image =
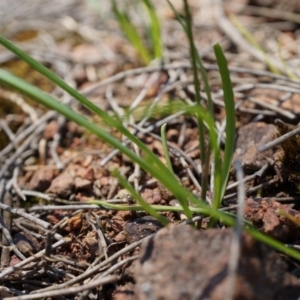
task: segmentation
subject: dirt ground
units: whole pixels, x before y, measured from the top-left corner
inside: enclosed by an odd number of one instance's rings
[[[207,219],[202,217],[202,228],[197,231],[188,226],[183,215],[173,212],[162,213],[174,224],[165,228],[156,220],[141,211],[117,211],[84,202],[90,199],[104,200],[108,203],[131,204],[132,200],[109,171],[116,167],[151,205],[176,205],[176,199],[150,176],[127,158],[72,122],[20,95],[0,83],[0,200],[1,216],[0,299],[107,299],[120,300],[141,299],[300,299],[299,262],[260,243],[246,233],[241,236],[238,263],[233,274],[230,262],[234,237],[233,231],[220,223],[213,229],[206,229]],[[234,159],[241,161],[246,177],[246,199],[244,217],[262,232],[296,249],[300,248],[300,215],[298,202],[300,198],[300,142],[297,134],[282,143],[261,151],[269,143],[296,128],[300,120],[300,2],[289,0],[265,1],[245,0],[190,0],[189,4],[192,12],[195,43],[206,68],[211,87],[218,130],[224,126],[225,111],[220,78],[212,46],[218,42],[224,51],[228,62],[235,94],[237,135]],[[165,163],[159,128],[167,121],[167,138],[170,146],[179,153],[179,157],[171,156],[174,169],[181,183],[200,198],[200,191],[189,175],[185,162],[198,181],[200,161],[197,126],[193,118],[164,110],[167,104],[188,100],[192,104],[195,99],[187,38],[166,1],[153,1],[162,23],[162,37],[164,45],[163,65],[154,60],[149,66],[144,66],[134,49],[122,34],[110,8],[110,1],[56,0],[51,1],[41,0],[1,0],[0,5],[0,32],[50,69],[104,110],[118,117]],[[42,89],[92,121],[102,124],[99,119],[4,48],[0,47],[0,65]],[[235,175],[232,171],[221,209],[236,213],[237,205],[237,185]],[[106,128],[112,134],[138,153],[137,149],[122,137],[119,132]],[[145,110],[153,103],[157,103],[158,109],[153,115],[145,118]],[[238,27],[248,29],[255,41],[250,42]],[[172,0],[173,5],[183,14],[182,1]],[[133,14],[132,19],[140,27],[142,19]],[[134,108],[130,121],[124,116]],[[213,191],[208,189],[207,198],[211,200]],[[206,96],[201,89],[204,106]]]

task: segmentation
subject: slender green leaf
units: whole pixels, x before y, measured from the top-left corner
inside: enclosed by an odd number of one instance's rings
[[[190,52],[194,84],[195,96],[196,102],[198,106],[201,106],[200,85],[198,74],[196,58],[196,53],[197,51],[195,47],[194,42],[192,30],[192,22],[188,4],[186,0],[184,0],[184,5],[186,16],[186,23],[185,21],[186,27],[186,32],[190,45]],[[201,159],[201,163],[204,164],[205,158],[205,146],[204,131],[203,122],[200,117],[198,120],[199,139],[200,151]]]
[[[146,65],[149,64],[152,59],[151,55],[145,45],[144,45],[142,37],[140,36],[136,27],[131,21],[127,13],[119,10],[115,0],[112,0],[113,10],[121,28],[124,34],[129,41],[136,50],[143,61]]]
[[[167,124],[166,123],[161,126],[161,136],[163,148],[164,154],[169,170],[173,173],[173,170],[171,160],[169,154],[167,142],[166,133],[166,128]]]
[[[190,44],[190,48],[192,60],[192,64],[194,72],[194,81],[197,74],[197,68],[199,68],[204,84],[205,91],[207,96],[208,110],[213,118],[214,116],[213,103],[209,84],[206,72],[199,54],[194,44],[191,26],[191,15],[190,15],[187,1],[183,2],[185,3],[186,19],[182,18],[169,0],[167,0],[176,17],[178,21],[182,26],[188,37]],[[203,172],[201,181],[202,191],[201,198],[205,200],[208,181],[208,168],[209,166],[211,149],[205,149],[204,144],[204,135],[203,126],[200,119],[199,121],[198,119],[199,137],[200,148],[201,154],[202,168]],[[216,174],[214,186],[220,186],[218,173],[221,169],[220,158],[216,156],[216,151],[214,157],[215,173]],[[195,90],[200,92],[200,83],[199,86],[196,82]],[[198,103],[200,103],[200,93],[197,97],[197,91],[196,93],[196,99],[199,98]],[[218,197],[218,195],[215,196]]]
[[[300,252],[289,247],[275,239],[263,234],[257,230],[253,228],[245,228],[244,230],[247,232],[256,239],[261,242],[268,245],[269,246],[280,252],[300,261]]]
[[[183,17],[179,14],[170,0],[167,0],[167,1],[173,12],[176,17],[177,20],[181,25],[186,33],[187,33],[187,26],[185,21]]]
[[[222,166],[222,173],[220,194],[218,202],[215,203],[215,208],[218,208],[222,199],[224,195],[231,166],[233,156],[234,152],[235,142],[235,106],[233,90],[229,72],[226,59],[220,46],[217,43],[214,47],[215,54],[219,68],[220,75],[221,75],[225,106],[226,114],[226,134],[225,145],[224,158]]]
[[[143,208],[141,209],[146,211],[155,218],[159,221],[165,226],[168,225],[169,221],[168,219],[161,215],[150,205],[143,199],[140,195],[129,183],[120,173],[118,170],[114,170],[113,173],[117,178],[120,183],[132,196],[138,203],[138,204]]]
[[[148,0],[142,0],[147,10],[150,20],[150,35],[152,42],[153,54],[154,58],[161,58],[163,54],[163,49],[161,37],[161,28],[159,20],[154,7],[152,3]]]

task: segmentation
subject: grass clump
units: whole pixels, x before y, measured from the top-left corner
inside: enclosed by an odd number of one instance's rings
[[[102,128],[34,86],[4,70],[0,70],[0,81],[28,96],[35,101],[42,104],[50,109],[55,110],[69,119],[93,133],[102,140],[128,157],[132,162],[137,164],[146,172],[155,178],[171,192],[181,205],[175,207],[149,206],[118,172],[114,173],[121,183],[133,196],[139,205],[128,206],[108,204],[103,201],[91,201],[109,209],[143,210],[155,217],[165,225],[169,222],[157,213],[161,210],[173,210],[183,211],[189,220],[196,212],[208,216],[215,220],[220,220],[228,226],[233,226],[235,222],[235,216],[218,210],[225,192],[233,155],[235,132],[235,116],[233,92],[226,60],[220,45],[215,45],[214,49],[222,81],[226,114],[225,145],[224,158],[221,157],[221,147],[220,142],[223,132],[218,133],[214,119],[212,102],[209,85],[205,70],[193,41],[191,18],[187,1],[184,1],[186,15],[185,21],[176,13],[177,17],[187,34],[190,44],[191,61],[193,69],[195,94],[196,94],[196,105],[192,106],[186,105],[181,108],[188,114],[195,116],[199,124],[199,136],[201,156],[203,170],[207,170],[212,156],[213,194],[213,206],[211,207],[205,203],[206,193],[202,193],[202,200],[198,198],[180,184],[172,170],[171,165],[165,166],[155,154],[150,150],[118,120],[99,108],[41,64],[0,35],[0,44],[12,52],[69,94],[102,119],[105,125],[117,130],[138,147],[141,152],[140,156],[123,144]],[[280,251],[300,260],[300,253],[269,237],[262,234],[249,225],[243,228],[257,239],[271,246]],[[204,106],[200,94],[200,82],[198,71],[200,71],[208,103]],[[128,31],[133,26],[124,15],[120,15]],[[203,186],[208,186],[208,171],[202,177]],[[205,133],[209,136],[209,145],[206,149],[204,141]],[[161,135],[165,140],[164,128]],[[142,3],[151,3],[146,0]]]

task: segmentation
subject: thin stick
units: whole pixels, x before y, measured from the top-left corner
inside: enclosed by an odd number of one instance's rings
[[[14,272],[18,269],[20,269],[25,266],[39,258],[43,257],[45,253],[45,250],[42,250],[36,254],[29,257],[17,264],[13,266],[7,268],[3,270],[0,274],[0,280],[5,278],[10,274]],[[67,242],[63,240],[61,240],[52,245],[52,249],[55,249],[60,246]]]
[[[151,66],[140,68],[133,69],[121,72],[93,85],[92,85],[82,90],[81,89],[81,93],[86,96],[90,95],[99,88],[121,80],[127,77],[134,76],[144,73],[150,73],[159,71],[163,71],[183,69],[191,69],[191,64],[188,62],[181,62],[179,63],[175,63],[167,64],[160,66]],[[230,72],[241,73],[247,73],[252,75],[261,76],[267,76],[274,79],[278,79],[297,84],[298,86],[299,82],[291,79],[285,76],[275,74],[267,71],[236,67],[229,67]],[[206,70],[218,70],[218,66],[215,64],[204,64],[203,65]]]
[[[16,144],[22,141],[34,131],[41,126],[51,119],[58,115],[57,114],[57,113],[53,111],[49,111],[34,123],[27,128],[17,136],[16,137],[15,142]],[[0,151],[0,158],[3,157],[9,153],[14,147],[12,143],[10,143],[10,144]]]
[[[22,192],[24,195],[36,197],[49,201],[54,201],[54,198],[47,194],[41,192],[26,190],[22,190]]]
[[[271,104],[264,101],[260,101],[260,100],[253,97],[249,97],[248,100],[251,102],[261,106],[265,108],[267,108],[283,116],[292,120],[296,118],[296,115],[286,110],[284,110],[277,106]]]
[[[239,161],[236,161],[235,164],[236,172],[236,176],[239,183],[238,188],[238,198],[237,219],[236,224],[234,228],[231,245],[230,256],[228,267],[228,282],[229,280],[227,292],[226,299],[229,300],[233,299],[236,283],[236,276],[237,272],[240,253],[240,247],[243,224],[244,207],[246,194],[245,192],[243,171],[241,165]]]
[[[26,197],[25,196],[22,192],[20,187],[19,186],[17,180],[18,182],[19,170],[20,170],[19,161],[16,167],[14,169],[12,178],[8,181],[6,188],[8,191],[13,187],[16,193],[22,200],[26,201]]]
[[[44,298],[53,297],[64,295],[75,294],[84,291],[88,289],[92,289],[100,286],[106,284],[115,282],[119,280],[118,276],[112,275],[114,276],[109,276],[104,278],[100,278],[96,280],[80,286],[75,287],[71,287],[63,289],[57,289],[53,291],[50,291],[33,294],[15,297],[7,297],[6,300],[32,300]]]
[[[243,179],[245,183],[246,182],[256,178],[257,177],[261,177],[264,172],[266,171],[269,166],[269,165],[267,162],[266,164],[262,166],[262,168],[253,174],[248,176]],[[226,191],[231,189],[239,185],[239,181],[236,182],[232,184],[227,186]]]
[[[225,15],[223,5],[223,0],[213,0],[214,7],[216,20],[218,21],[220,27],[232,41],[236,44],[242,49],[260,61],[265,63],[266,61],[265,55],[246,41],[246,40],[233,24],[229,21]],[[281,63],[273,58],[269,57],[268,60],[270,64],[274,66],[283,73],[287,73],[285,69]]]
[[[59,145],[61,139],[61,135],[59,131],[54,135],[53,140],[50,145],[50,152],[52,157],[55,162],[56,166],[58,170],[62,170],[64,169],[64,165],[61,160],[57,152],[57,149]],[[58,119],[59,128],[61,128],[64,124],[66,121],[66,120],[63,116],[59,116]]]
[[[38,120],[38,116],[36,110],[32,107],[25,101],[23,97],[15,93],[6,90],[1,88],[0,91],[2,99],[3,98],[5,98],[16,104],[22,109],[24,113],[28,114],[30,118],[33,123]]]
[[[113,272],[117,270],[122,266],[125,264],[135,260],[139,258],[139,255],[135,255],[127,258],[115,264],[110,268],[101,274],[98,275],[89,282],[97,282],[100,278],[104,278]],[[79,300],[83,299],[87,299],[84,297],[88,296],[89,291],[90,289],[86,290],[85,290],[80,297]]]
[[[6,210],[7,211],[13,214],[15,214],[25,218],[41,226],[46,229],[50,229],[51,228],[51,224],[36,217],[26,213],[21,209],[16,209],[12,208],[9,206],[2,203],[0,203],[0,209]]]
[[[259,152],[263,152],[272,148],[284,142],[288,139],[300,133],[300,125],[299,127],[287,133],[272,141],[258,148]]]
[[[164,123],[161,127],[161,138],[163,149],[164,154],[168,168],[172,173],[174,173],[170,157],[167,143],[166,130],[167,123]]]
[[[95,228],[98,235],[99,241],[98,245],[99,247],[99,253],[103,252],[104,254],[105,259],[108,259],[107,248],[108,248],[106,239],[102,229],[101,222],[99,217],[96,213],[92,212],[92,214],[95,218]]]
[[[19,147],[18,148],[15,153],[8,158],[4,163],[0,171],[0,178],[3,177],[3,176],[11,164],[13,164],[17,159],[26,149],[31,143],[34,139],[36,135],[40,134],[43,130],[44,128],[40,126],[40,127],[37,128],[32,135],[25,140],[23,144]]]
[[[264,7],[251,6],[247,5],[243,8],[242,12],[248,14],[252,14],[269,18],[276,19],[284,20],[300,24],[300,18],[299,14],[290,12],[281,9],[277,9]]]
[[[5,120],[1,119],[0,120],[0,126],[4,132],[5,132],[9,139],[12,143],[15,148],[17,148],[17,144],[15,142],[15,135],[10,128]],[[1,92],[1,88],[0,90]]]
[[[15,244],[13,240],[9,231],[5,225],[3,221],[2,216],[0,216],[0,228],[5,236],[7,240],[9,243],[11,250],[13,250],[16,255],[22,260],[25,260],[26,258],[19,250]]]
[[[269,187],[271,185],[276,183],[280,181],[280,179],[279,178],[275,178],[260,184],[251,188],[246,191],[246,195],[250,195],[250,194],[259,190],[263,188]],[[234,193],[227,195],[222,199],[226,200],[231,199],[235,197],[236,197],[237,193]]]
[[[95,209],[99,210],[99,206],[91,204],[80,204],[76,205],[53,205],[35,206],[30,208],[29,210],[30,212],[37,211],[56,210],[72,210],[91,209]]]
[[[6,247],[3,247],[1,251],[1,267],[3,268],[9,266],[11,259],[11,247],[6,248]],[[2,216],[4,224],[8,230],[10,232],[11,232],[12,222],[12,218],[11,214],[3,210],[2,215]],[[7,191],[2,197],[2,193],[0,190],[0,200],[7,205],[11,205],[12,203],[12,195]],[[3,246],[7,246],[10,244],[5,234],[2,234],[2,239],[1,237],[2,244]],[[3,183],[3,191],[4,189],[4,185],[5,181],[3,180],[0,182]],[[1,191],[1,186],[0,189]]]
[[[133,243],[114,254],[104,261],[93,267],[82,274],[73,279],[63,283],[59,285],[59,288],[64,288],[72,285],[85,279],[98,272],[99,272],[99,270],[107,265],[112,262],[120,256],[124,254],[138,246],[144,241],[150,238],[152,235]],[[52,286],[47,288],[43,289],[43,291],[48,291],[53,290],[57,288],[57,286]]]

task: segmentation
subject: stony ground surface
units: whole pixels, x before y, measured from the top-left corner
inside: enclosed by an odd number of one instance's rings
[[[214,229],[206,229],[207,219],[203,220],[201,230],[197,231],[186,225],[184,216],[173,212],[162,213],[174,224],[166,228],[145,213],[138,211],[117,211],[85,203],[89,199],[99,199],[111,204],[132,204],[132,200],[110,173],[116,167],[151,205],[176,205],[176,199],[158,183],[123,156],[75,124],[9,89],[0,82],[0,198],[1,218],[0,297],[4,299],[215,299],[282,299],[298,299],[300,294],[298,262],[265,246],[244,232],[240,242],[241,249],[234,281],[229,264],[233,245],[233,230],[224,228],[223,223]],[[222,47],[227,57],[235,93],[237,138],[234,158],[241,161],[246,177],[246,204],[244,217],[262,232],[297,249],[299,242],[299,193],[300,175],[299,139],[298,135],[261,153],[259,149],[280,136],[298,127],[300,111],[299,82],[300,72],[299,1],[228,1],[190,0],[195,42],[206,68],[211,86],[218,131],[223,127],[225,113],[220,80],[212,47],[217,41]],[[171,147],[180,153],[179,157],[172,156],[173,167],[181,183],[200,197],[200,192],[181,162],[183,158],[198,181],[200,163],[196,123],[192,118],[166,111],[166,106],[188,100],[193,104],[194,96],[187,40],[171,9],[164,1],[154,1],[158,14],[162,21],[162,36],[164,44],[163,67],[155,62],[145,67],[134,50],[122,34],[112,14],[109,1],[101,1],[101,5],[82,0],[54,1],[29,0],[23,1],[1,0],[0,5],[1,33],[48,67],[100,107],[122,120],[161,160],[165,162],[159,129],[164,122],[168,122],[167,137]],[[63,93],[5,49],[0,47],[0,65],[34,84],[101,126],[101,120]],[[236,214],[237,194],[234,172],[231,173],[222,208]],[[238,22],[251,33],[259,47],[250,42],[238,29]],[[157,103],[157,108],[150,117],[144,118],[151,103]],[[183,14],[182,1],[172,0],[173,5]],[[115,138],[124,139],[118,131],[106,128]],[[132,19],[141,28],[141,18],[132,12]],[[211,198],[213,190],[209,190],[206,197]]]

